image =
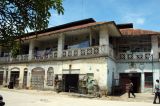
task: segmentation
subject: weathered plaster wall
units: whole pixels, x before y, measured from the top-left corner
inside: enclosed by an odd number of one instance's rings
[[[108,58],[107,61],[108,72],[107,75],[107,82],[108,92],[111,93],[112,87],[114,83],[113,81],[116,81],[113,79],[116,79],[116,73],[117,75],[116,70],[116,65],[115,61],[111,60],[113,59]]]
[[[145,76],[144,75],[145,72],[153,72],[153,79],[154,81],[153,82],[155,85],[155,80],[158,79],[160,79],[160,63],[158,62],[154,62],[153,65],[153,71],[152,70],[152,63],[150,62],[146,62],[148,63],[135,63],[133,67],[131,67],[131,63],[117,63],[117,70],[118,76],[119,78],[119,73],[135,73],[133,72],[141,73],[141,92],[144,92],[148,89],[144,87]]]
[[[105,87],[106,89],[107,79],[107,66],[106,59],[102,57],[102,58],[83,59],[78,60],[66,61],[60,61],[50,62],[34,63],[28,65],[28,69],[29,73],[31,73],[32,69],[37,68],[35,67],[40,67],[44,69],[46,73],[49,67],[52,67],[54,70],[54,74],[64,74],[63,70],[67,70],[71,69],[72,70],[73,68],[72,74],[81,74],[94,73],[94,79],[96,79],[97,80],[100,87],[104,88]],[[30,86],[30,83],[31,75],[29,75],[28,78],[28,84],[26,85]],[[47,77],[45,77],[45,88],[50,88],[50,87],[46,85]]]
[[[53,86],[47,86],[47,72],[48,68],[52,67],[54,71],[54,74],[62,74],[64,73],[63,70],[67,70],[71,69],[76,70],[79,70],[71,73],[74,74],[82,74],[93,73],[94,75],[94,79],[96,79],[97,80],[100,87],[102,88],[106,88],[107,84],[107,63],[105,58],[103,57],[99,57],[101,58],[84,59],[75,60],[65,61],[61,61],[43,62],[32,63],[24,64],[16,64],[4,65],[0,67],[5,67],[4,69],[5,71],[8,70],[8,83],[6,84],[9,84],[10,80],[11,71],[18,71],[20,72],[19,79],[19,84],[21,89],[23,84],[24,70],[28,69],[27,82],[27,87],[30,87],[31,83],[31,73],[33,69],[39,67],[44,69],[45,70],[45,74],[44,87],[47,88],[53,88]]]

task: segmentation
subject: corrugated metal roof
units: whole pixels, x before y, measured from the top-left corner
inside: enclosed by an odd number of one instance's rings
[[[120,29],[120,31],[122,34],[122,36],[135,36],[148,35],[160,35],[160,32],[152,31],[148,30],[136,29],[130,28],[126,28],[128,29]]]

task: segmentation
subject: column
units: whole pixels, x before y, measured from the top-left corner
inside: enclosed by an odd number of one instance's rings
[[[20,69],[19,80],[19,88],[23,88],[23,83],[24,71],[23,69]]]
[[[3,86],[7,85],[6,84],[6,77],[7,77],[6,73],[7,69],[4,69],[3,74]]]
[[[89,37],[89,42],[91,47],[92,45],[92,40],[93,32],[91,28],[90,30]]]
[[[152,36],[151,39],[152,48],[153,52],[153,59],[158,59],[159,58],[158,53],[158,37],[156,36]]]
[[[64,35],[62,34],[61,33],[58,39],[58,56],[59,58],[62,57],[64,45]]]
[[[32,39],[29,44],[29,54],[28,58],[30,61],[33,57],[34,49],[35,43]]]
[[[7,85],[9,85],[11,75],[11,71],[12,70],[8,69],[8,76]]]
[[[44,87],[45,89],[47,85],[48,87],[47,82],[47,74],[48,68],[43,68],[45,69],[45,73],[44,82]]]
[[[99,43],[101,47],[101,53],[109,55],[109,36],[108,31],[106,26],[104,26],[100,28],[100,36],[99,41],[100,39]]]
[[[145,76],[143,71],[141,74],[141,93],[145,92],[144,91],[145,81]]]
[[[154,70],[153,71],[153,83],[152,92],[154,92],[154,87],[156,83],[156,81],[155,74],[156,74]]]
[[[32,73],[32,68],[28,67],[27,78],[27,88],[30,88],[31,86],[31,73],[32,75],[31,71]]]

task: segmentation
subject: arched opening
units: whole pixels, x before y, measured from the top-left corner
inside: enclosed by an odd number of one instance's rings
[[[39,67],[35,68],[34,68],[31,73],[31,85],[32,89],[43,89],[44,88],[44,84],[45,70],[43,68]]]
[[[17,87],[19,87],[19,79],[20,69],[16,67],[15,67],[11,69],[10,82],[9,86],[10,84],[10,88]]]

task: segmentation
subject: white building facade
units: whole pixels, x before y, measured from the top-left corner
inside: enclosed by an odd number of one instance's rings
[[[152,90],[155,79],[159,79],[160,75],[159,54],[160,50],[158,44],[158,38],[159,33],[155,32],[144,31],[136,36],[137,32],[133,29],[132,33],[126,33],[130,30],[126,29],[122,29],[117,25],[113,22],[96,22],[92,19],[88,19],[86,20],[79,21],[47,29],[43,31],[39,31],[38,34],[31,33],[27,35],[23,36],[22,50],[20,54],[15,58],[11,57],[10,51],[3,47],[0,47],[0,84],[3,86],[8,86],[12,82],[15,88],[39,89],[43,90],[44,89],[55,90],[55,81],[57,77],[60,83],[62,91],[69,92],[73,87],[75,92],[80,92],[80,90],[88,89],[88,86],[82,86],[83,84],[86,85],[85,78],[90,78],[95,81],[96,81],[101,91],[109,93],[109,94],[114,92],[116,87],[123,92],[129,80],[133,80],[135,87],[135,92],[151,92]],[[150,59],[150,51],[153,50],[153,57],[154,58]]]

